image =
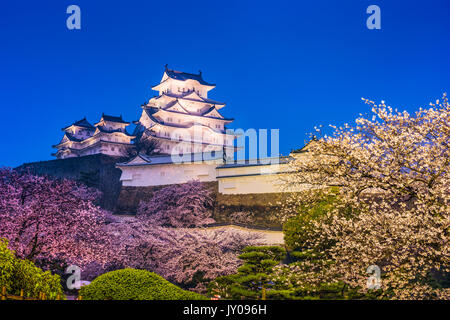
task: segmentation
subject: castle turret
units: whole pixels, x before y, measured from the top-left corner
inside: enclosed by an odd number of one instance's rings
[[[52,146],[59,150],[53,155],[59,158],[66,158],[83,156],[102,153],[113,156],[122,156],[126,155],[129,149],[133,147],[130,141],[135,137],[127,132],[126,128],[130,123],[123,120],[122,116],[118,117],[102,114],[100,121],[93,126],[85,118],[75,122],[71,125],[62,129],[65,133],[59,144]]]

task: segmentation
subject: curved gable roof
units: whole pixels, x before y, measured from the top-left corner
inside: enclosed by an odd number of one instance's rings
[[[171,111],[177,111],[177,112],[189,114],[189,111],[180,103],[178,99],[172,102],[162,110]],[[179,109],[182,111],[179,111],[175,109]],[[174,108],[175,110],[173,110]]]
[[[135,137],[134,136],[128,133],[126,129],[120,130],[122,129],[108,130],[101,126],[97,126],[96,129],[96,133],[100,132],[103,133],[111,134],[112,133],[121,133],[131,137]]]
[[[74,122],[74,123],[66,127],[62,128],[63,132],[64,131],[73,126],[75,126],[90,129],[90,130],[95,129],[95,127],[87,121],[86,117],[82,119]]]
[[[190,80],[194,80],[198,82],[203,85],[210,86],[215,86],[215,84],[212,84],[205,81],[202,77],[202,73],[200,71],[199,74],[194,74],[180,71],[168,69],[166,65],[165,73],[168,77],[177,80],[183,81]]]
[[[124,121],[122,117],[122,114],[120,117],[107,115],[103,113],[101,119],[103,119],[105,121],[119,123],[125,124],[129,124],[129,122]]]

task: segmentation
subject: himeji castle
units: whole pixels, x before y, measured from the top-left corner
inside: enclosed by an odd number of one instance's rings
[[[279,190],[279,176],[289,171],[288,163],[293,157],[306,156],[305,152],[285,157],[278,157],[234,162],[236,135],[226,128],[234,119],[224,117],[220,111],[226,104],[208,98],[209,91],[215,88],[215,84],[204,81],[201,71],[196,74],[169,69],[166,64],[161,82],[151,88],[159,93],[142,105],[142,111],[139,120],[132,122],[136,125],[132,135],[125,130],[130,123],[121,118],[103,114],[99,122],[92,126],[85,118],[63,129],[64,135],[60,143],[54,146],[58,150],[54,155],[60,159],[100,154],[125,158],[125,162],[116,163],[116,167],[122,171],[120,179],[123,187],[146,187],[184,183],[194,179],[203,182],[217,182],[219,192],[226,194],[270,193],[290,190]],[[151,139],[154,149],[152,154],[139,152],[138,146]]]
[[[59,144],[53,146],[58,151],[52,155],[61,159],[71,157],[77,157],[101,153],[113,156],[125,156],[134,143],[148,139],[153,139],[157,141],[157,154],[186,154],[216,151],[230,153],[234,152],[234,135],[226,133],[226,125],[234,120],[223,116],[218,112],[226,104],[208,98],[208,92],[216,86],[203,80],[201,72],[194,74],[169,69],[166,65],[162,79],[158,85],[151,87],[160,94],[152,98],[146,104],[142,105],[142,112],[138,121],[133,121],[136,126],[132,135],[127,132],[126,128],[130,123],[125,121],[120,117],[109,116],[104,114],[97,124],[92,125],[84,118],[63,129],[64,135]]]

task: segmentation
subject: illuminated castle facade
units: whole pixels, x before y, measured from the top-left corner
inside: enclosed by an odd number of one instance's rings
[[[171,70],[166,67],[163,76],[159,84],[151,88],[160,94],[152,98],[142,108],[142,112],[139,120],[135,122],[137,126],[135,134],[143,139],[151,138],[158,141],[159,153],[164,154],[183,154],[208,152],[216,150],[233,152],[234,136],[226,133],[226,125],[234,120],[226,118],[220,114],[219,110],[224,107],[225,103],[212,100],[208,98],[208,92],[216,86],[203,80],[201,72],[194,74]]]
[[[190,154],[217,151],[229,153],[234,153],[234,134],[226,134],[226,125],[234,120],[222,116],[219,111],[226,104],[208,99],[208,92],[216,86],[203,80],[201,72],[194,74],[171,70],[166,67],[160,83],[151,88],[159,93],[142,106],[142,112],[139,120],[134,122],[136,126],[133,134],[129,134],[125,128],[131,123],[124,121],[121,117],[109,116],[104,114],[98,123],[92,125],[84,118],[63,129],[64,135],[59,144],[52,146],[58,150],[53,155],[60,159],[84,156],[101,153],[113,156],[125,156],[129,154],[129,150],[135,148],[136,143],[150,139],[155,140],[156,148],[155,152],[159,154]]]

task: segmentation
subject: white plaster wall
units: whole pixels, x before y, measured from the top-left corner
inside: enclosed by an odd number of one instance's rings
[[[216,119],[205,117],[198,116],[196,117],[191,117],[185,113],[181,114],[170,112],[165,112],[163,111],[159,113],[158,117],[162,119],[163,121],[168,123],[172,123],[176,125],[188,125],[194,122],[199,123],[211,128],[215,131],[223,130],[223,121]],[[196,115],[197,111],[198,110],[194,110],[192,115]],[[216,125],[220,125],[220,128],[217,128]]]
[[[168,89],[171,94],[183,94],[183,88],[186,89],[184,93],[193,89],[202,97],[207,98],[207,88],[203,85],[199,84],[196,80],[190,80],[190,79],[183,81],[178,80],[170,78],[169,80],[163,83],[159,88],[159,95],[165,93]],[[164,77],[163,79],[162,81],[164,81]],[[180,87],[180,91],[178,90]]]
[[[127,125],[128,124],[116,123],[117,122],[104,121],[104,127],[109,130],[116,130],[125,128]]]
[[[232,231],[241,233],[246,234],[256,234],[260,236],[265,245],[284,245],[284,235],[282,231],[261,230],[255,229],[246,228],[233,225],[229,225],[227,226],[211,227],[201,228],[197,228],[194,230],[201,232],[210,233],[215,230],[221,230]]]
[[[218,181],[219,192],[223,194],[242,194],[265,193],[292,192],[305,190],[311,187],[307,185],[303,185],[287,188],[284,182],[289,173],[290,167],[285,164],[249,166],[225,168],[216,169],[218,164],[211,162],[206,163],[188,164],[165,164],[125,166],[119,167],[122,171],[121,181],[123,182],[123,186],[152,186],[185,183],[190,180],[211,181]]]
[[[258,174],[275,173],[288,171],[289,167],[285,164],[274,163],[270,165],[253,165],[255,166],[250,165],[239,167],[219,168],[218,172],[220,176],[243,175],[250,174]],[[239,164],[239,161],[236,163]]]
[[[74,126],[71,132],[76,138],[81,139],[85,139],[91,136],[92,136],[93,132],[88,130],[88,129],[76,127]]]
[[[121,180],[124,186],[152,186],[185,183],[191,180],[198,180],[202,182],[216,181],[216,170],[217,164],[213,163],[201,163],[197,164],[174,164],[154,165],[132,166],[119,167],[122,171]]]
[[[310,189],[307,185],[292,187],[287,188],[284,183],[282,174],[272,175],[263,175],[243,177],[239,177],[218,179],[219,192],[223,194],[242,194],[265,193],[294,192]]]
[[[291,187],[288,188],[284,182],[290,169],[288,165],[284,164],[272,164],[274,165],[253,166],[249,166],[229,168],[222,168],[218,169],[218,188],[220,193],[225,194],[241,194],[264,193],[294,192],[309,189],[306,185]]]
[[[275,193],[282,192],[282,185],[281,185],[277,175],[257,175],[259,176],[238,177],[218,179],[219,183],[219,192],[223,194],[239,194],[262,193]]]
[[[80,151],[80,156],[84,156],[96,154],[100,153],[103,154],[114,156],[122,156],[126,153],[126,149],[130,147],[126,145],[116,145],[102,144],[104,145],[93,147],[86,147],[85,149],[81,150]]]

